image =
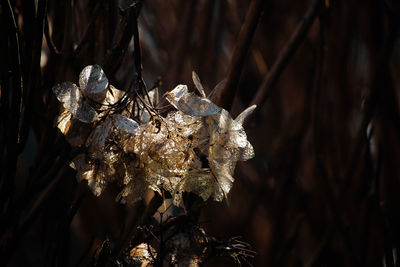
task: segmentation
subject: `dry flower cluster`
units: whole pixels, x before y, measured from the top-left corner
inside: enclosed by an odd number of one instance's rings
[[[193,72],[193,80],[200,95],[190,92],[186,85],[180,85],[163,96],[176,110],[171,110],[163,117],[158,112],[158,93],[156,89],[142,95],[136,93],[126,93],[110,85],[106,76],[99,65],[84,67],[79,77],[79,87],[71,82],[67,82],[54,86],[53,90],[63,107],[62,111],[57,120],[57,126],[73,147],[80,147],[84,151],[72,160],[71,165],[77,172],[77,180],[86,180],[93,193],[98,196],[103,192],[109,182],[116,182],[123,187],[117,199],[130,204],[142,198],[149,188],[162,195],[165,191],[172,195],[174,205],[183,207],[182,193],[187,192],[195,193],[205,201],[211,198],[221,202],[230,190],[234,180],[232,176],[237,160],[246,161],[254,156],[253,148],[248,140],[242,124],[244,120],[256,107],[251,106],[234,119],[230,116],[229,112],[210,101],[206,96],[197,75]]]

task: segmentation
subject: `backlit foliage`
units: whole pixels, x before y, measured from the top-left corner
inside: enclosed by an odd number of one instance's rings
[[[195,193],[205,201],[211,198],[221,202],[228,194],[234,181],[233,175],[237,160],[244,161],[254,157],[254,150],[248,140],[242,124],[244,120],[256,108],[252,105],[233,120],[228,111],[216,105],[206,97],[198,76],[193,72],[193,79],[200,95],[188,91],[187,85],[180,85],[163,96],[176,110],[171,109],[165,116],[159,115],[157,104],[157,88],[144,95],[125,93],[109,85],[107,78],[99,65],[85,67],[79,77],[79,87],[71,82],[67,82],[54,86],[53,90],[62,105],[63,109],[57,120],[57,126],[73,147],[82,147],[84,152],[76,156],[70,164],[77,172],[78,181],[86,180],[93,193],[98,196],[103,192],[109,182],[116,182],[123,188],[116,199],[131,204],[142,198],[148,188],[162,195],[167,191],[172,196],[174,205],[183,207],[182,193],[187,192]]]

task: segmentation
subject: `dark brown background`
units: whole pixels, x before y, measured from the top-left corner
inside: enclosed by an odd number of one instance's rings
[[[236,181],[229,197],[229,203],[210,203],[203,209],[200,222],[211,234],[222,239],[240,235],[258,253],[251,263],[255,266],[399,266],[400,186],[399,174],[400,130],[399,95],[400,77],[400,45],[398,37],[398,22],[400,7],[395,0],[306,1],[268,0],[262,6],[263,11],[248,51],[244,55],[240,78],[231,111],[234,116],[255,101],[259,103],[256,113],[246,125],[248,137],[256,151],[256,158],[238,164],[235,174]],[[76,82],[81,69],[88,64],[102,64],[112,84],[121,89],[127,88],[134,78],[135,70],[132,41],[124,54],[110,54],[121,17],[118,7],[126,5],[125,1],[86,0],[80,1],[63,0],[11,1],[2,0],[0,11],[1,96],[0,103],[0,151],[1,165],[0,188],[0,235],[1,261],[12,266],[75,266],[82,254],[86,256],[82,263],[87,264],[98,246],[107,238],[118,239],[121,227],[141,213],[144,204],[128,207],[113,202],[118,190],[112,187],[100,198],[83,194],[87,185],[75,182],[73,170],[68,167],[71,150],[54,125],[59,105],[50,89],[56,83],[68,80]],[[192,86],[191,71],[197,71],[207,93],[226,75],[250,1],[244,0],[145,0],[138,17],[144,79],[149,87],[160,77],[162,93],[181,83]],[[254,99],[266,79],[276,78],[276,82],[268,85],[268,98]],[[312,25],[287,47],[297,27],[305,22]],[[229,266],[233,263],[227,259],[214,259],[209,266]],[[15,35],[9,4],[17,22],[18,44]],[[306,15],[315,3],[320,2],[312,17]],[[280,63],[285,48],[292,53]],[[18,81],[23,77],[23,90]],[[271,78],[274,67],[279,69]]]

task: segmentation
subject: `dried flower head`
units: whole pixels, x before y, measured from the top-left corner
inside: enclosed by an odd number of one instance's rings
[[[85,148],[85,153],[80,154],[72,160],[71,165],[77,172],[77,180],[87,180],[94,194],[98,196],[103,192],[109,182],[117,182],[123,187],[117,199],[132,203],[142,198],[145,192],[149,188],[160,194],[169,192],[176,206],[183,206],[183,192],[193,192],[205,201],[211,198],[220,202],[228,194],[234,181],[233,175],[237,160],[243,161],[254,157],[254,150],[248,140],[242,124],[245,118],[254,111],[255,106],[250,107],[244,111],[234,120],[226,110],[215,104],[207,98],[197,75],[193,72],[193,79],[200,96],[188,90],[187,85],[180,85],[163,96],[175,109],[163,117],[156,111],[158,93],[155,89],[145,96],[126,94],[108,84],[108,80],[99,65],[85,67],[79,76],[79,87],[69,82],[56,85],[53,90],[64,109],[57,120],[57,125],[72,146]],[[113,108],[119,103],[125,103],[124,108]]]

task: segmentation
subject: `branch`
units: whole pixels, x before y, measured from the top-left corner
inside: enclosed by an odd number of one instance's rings
[[[143,238],[143,232],[142,234],[139,227],[142,226],[148,225],[156,212],[163,202],[163,198],[157,193],[155,193],[149,204],[148,204],[146,208],[143,212],[137,223],[135,228],[127,235],[129,238],[124,240],[121,246],[116,247],[112,253],[114,257],[121,257],[124,252],[126,252],[126,249],[130,249],[138,245]]]
[[[371,85],[367,92],[366,98],[364,103],[363,114],[361,125],[358,130],[356,137],[356,142],[350,153],[350,158],[348,162],[344,180],[345,182],[344,189],[347,185],[346,181],[349,181],[355,173],[357,164],[356,164],[360,154],[365,144],[367,130],[368,126],[371,121],[374,114],[376,110],[377,104],[380,97],[380,90],[382,86],[382,82],[389,71],[389,61],[393,51],[396,38],[396,33],[399,26],[392,22],[391,23],[391,28],[388,36],[383,46],[383,51],[380,57],[376,67],[374,76],[371,82]]]
[[[50,35],[49,24],[47,15],[46,14],[45,19],[44,32],[47,45],[49,49],[50,53],[54,54],[55,55],[60,55],[61,53],[61,52],[56,46],[53,41],[51,36]]]
[[[79,55],[83,48],[85,44],[87,44],[90,40],[90,33],[95,30],[96,23],[95,23],[103,7],[102,6],[104,2],[105,1],[97,1],[94,9],[92,12],[92,16],[80,42],[78,46],[74,50],[72,54],[72,56],[74,59]]]
[[[226,77],[227,82],[220,92],[215,92],[214,96],[212,100],[213,102],[227,110],[230,110],[232,105],[243,67],[245,58],[249,49],[250,44],[263,9],[264,0],[253,0],[250,5],[247,11],[244,24],[242,26],[239,34],[238,41],[235,47],[229,67]]]
[[[313,4],[307,12],[303,19],[297,27],[295,31],[291,37],[289,41],[283,49],[274,63],[270,71],[264,79],[257,93],[253,99],[250,105],[260,105],[264,103],[271,94],[271,91],[278,79],[287,66],[290,60],[299,46],[307,35],[308,32],[315,19],[319,13],[322,1],[320,0],[314,0]]]
[[[105,59],[102,65],[105,72],[111,77],[116,73],[124,55],[128,48],[131,39],[134,32],[134,25],[138,23],[136,21],[141,9],[141,0],[137,4],[136,3],[129,5],[126,9],[121,11],[124,16],[120,22],[116,34],[114,38],[114,42],[113,46],[110,50]]]
[[[24,115],[21,126],[20,147],[21,151],[23,149],[27,141],[28,136],[32,118],[35,94],[37,94],[37,88],[39,88],[41,81],[41,69],[40,65],[42,46],[45,24],[45,18],[47,15],[47,0],[39,0],[38,2],[37,13],[35,19],[34,35],[33,44],[32,61],[31,63],[27,89],[25,97],[25,103],[26,101]]]
[[[1,228],[5,225],[5,220],[10,218],[9,214],[12,212],[12,205],[15,189],[14,181],[16,173],[18,155],[22,149],[20,145],[20,123],[23,104],[22,100],[24,87],[23,78],[21,72],[22,67],[19,37],[19,32],[13,8],[9,0],[7,2],[7,7],[3,7],[1,22],[6,31],[2,33],[1,46],[4,51],[2,51],[2,63],[0,77],[0,105],[2,133],[2,137],[0,143],[0,152],[2,155],[0,177],[0,234],[2,233]]]
[[[193,26],[194,20],[196,13],[196,6],[199,1],[185,1],[181,2],[184,3],[182,9],[184,14],[178,25],[177,34],[175,38],[178,40],[174,49],[171,56],[171,61],[169,62],[170,68],[169,72],[167,73],[166,84],[167,88],[179,81],[181,77],[182,71],[187,53],[190,48],[190,43],[191,37],[193,33]]]
[[[28,210],[26,217],[22,221],[19,226],[15,226],[11,228],[6,236],[10,236],[11,237],[1,253],[0,254],[1,263],[5,264],[7,267],[7,262],[11,259],[20,242],[26,233],[30,228],[33,222],[36,218],[39,213],[43,211],[42,207],[46,202],[54,191],[54,190],[66,173],[67,167],[63,166],[60,170],[57,175],[51,183],[43,190],[38,198],[34,203],[29,211]]]

